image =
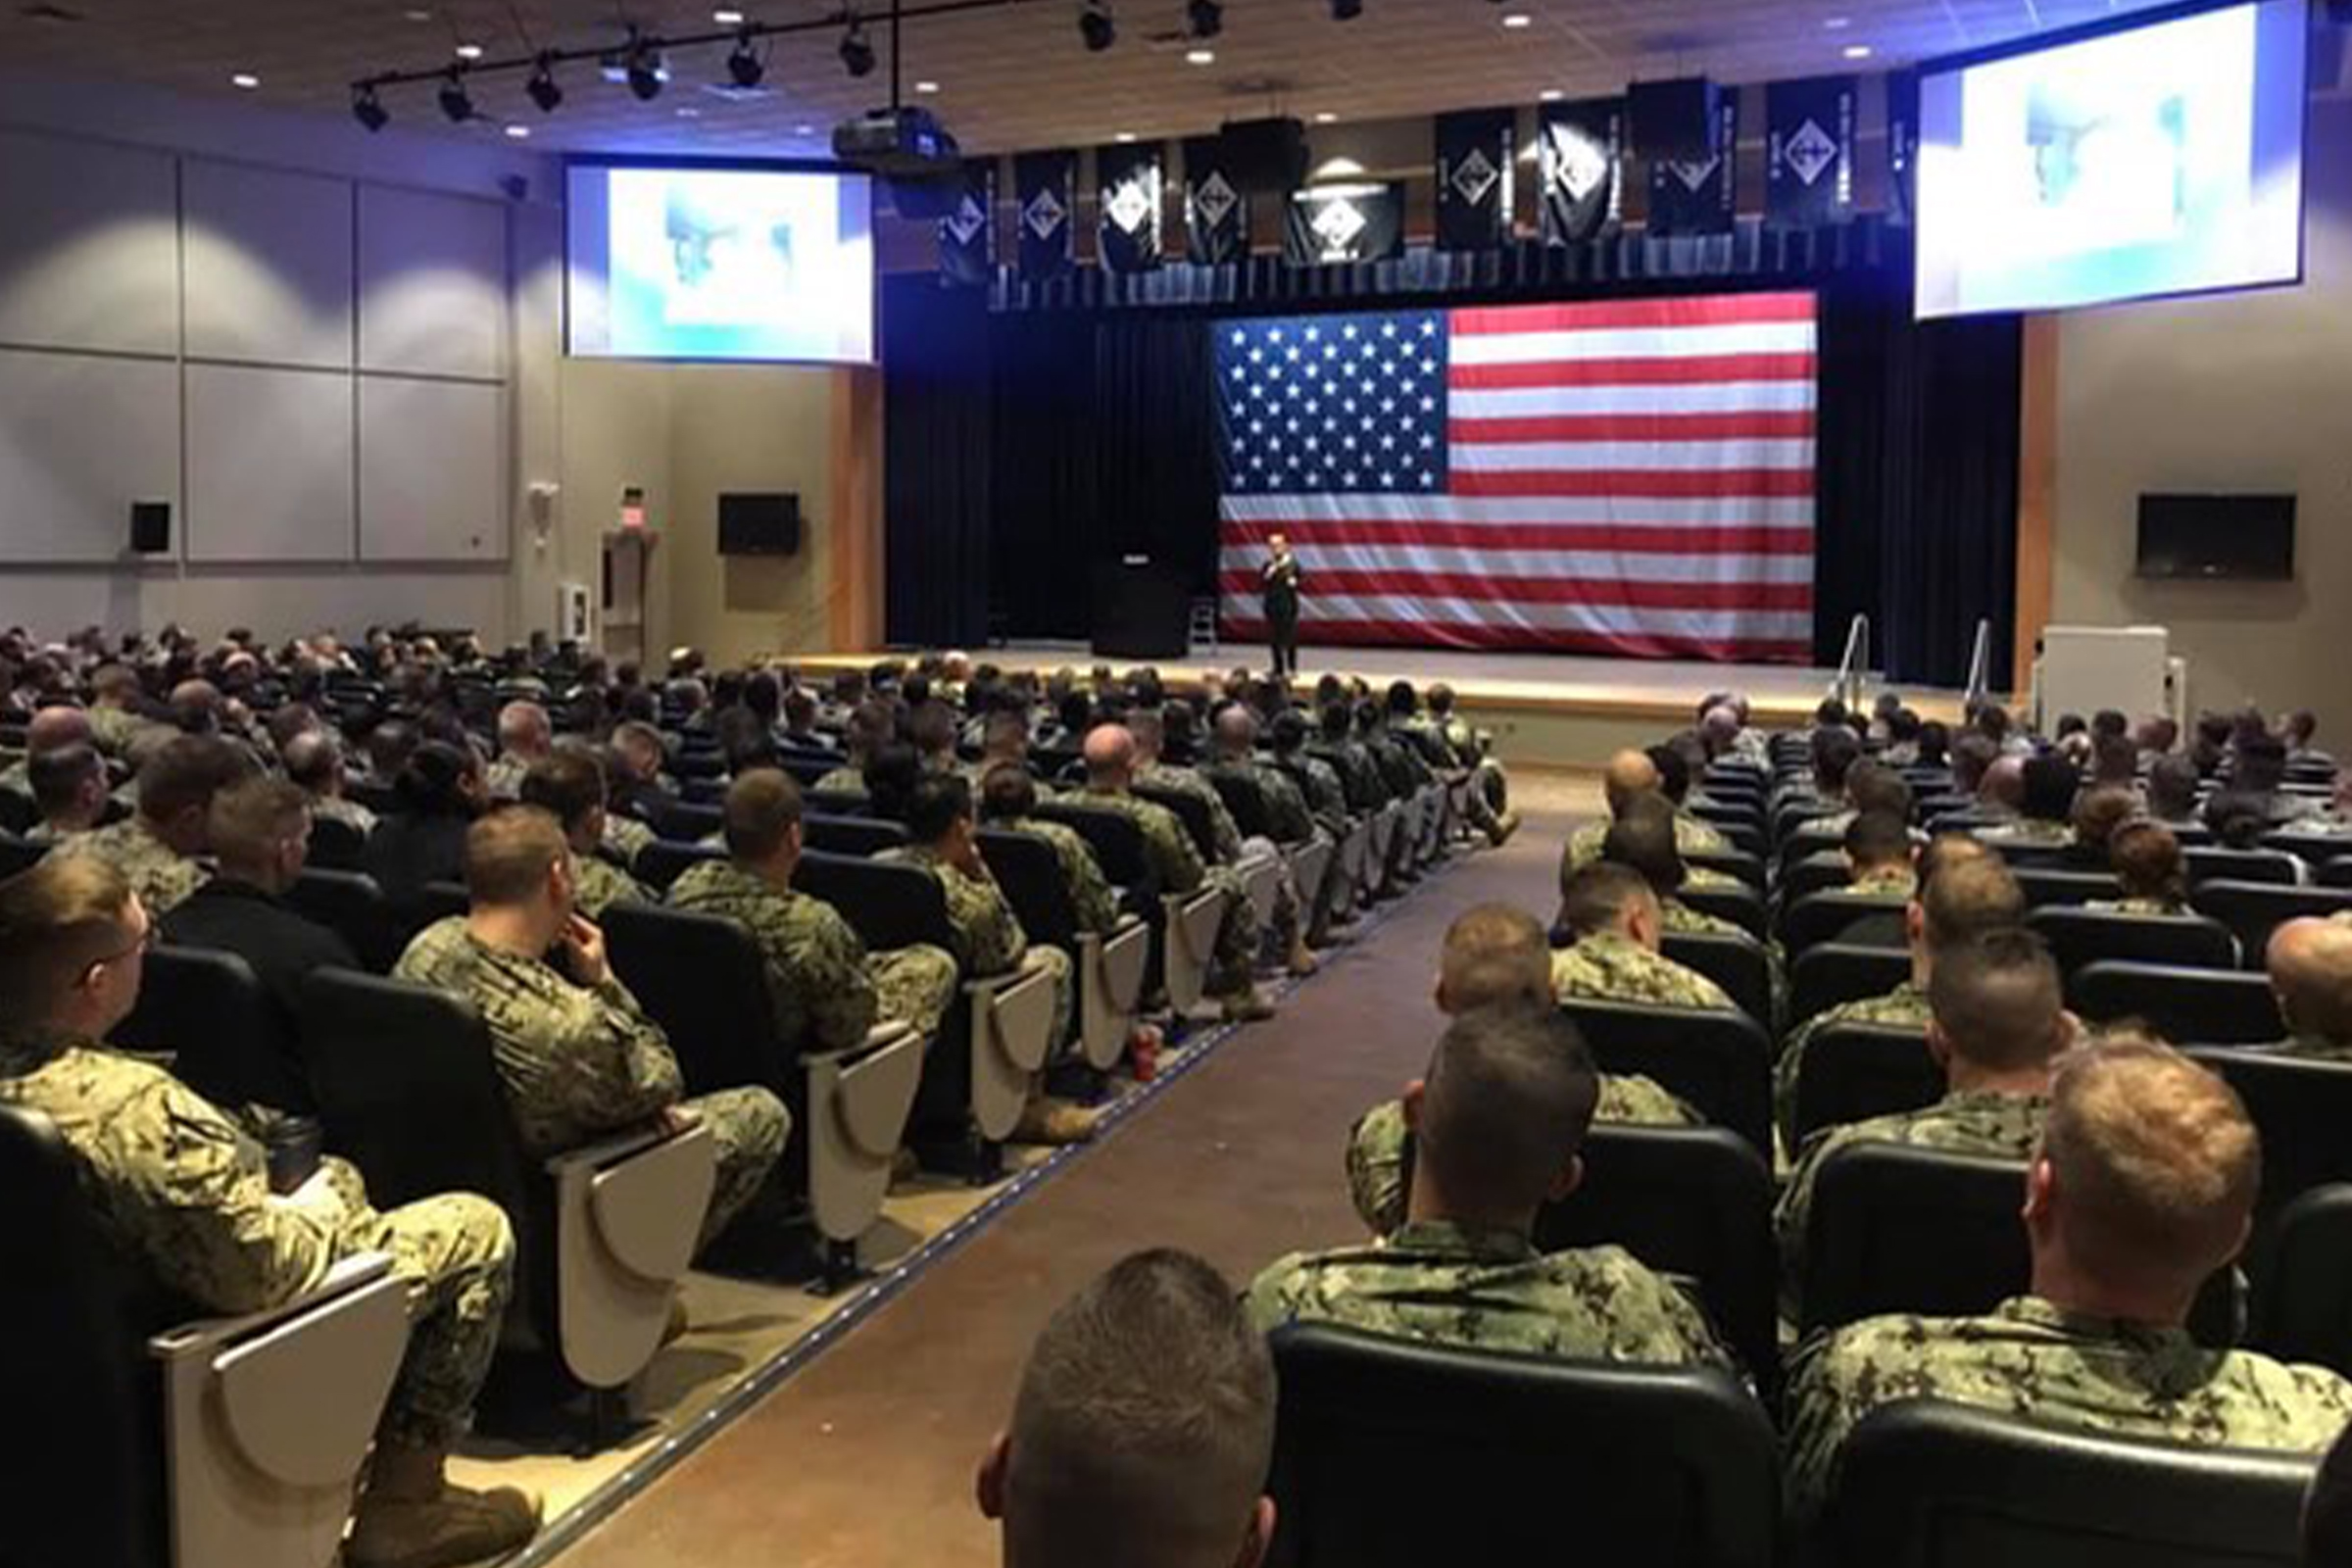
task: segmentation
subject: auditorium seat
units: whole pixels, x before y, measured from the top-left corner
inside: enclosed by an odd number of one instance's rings
[[[307,864],[324,869],[356,871],[361,870],[368,836],[348,821],[322,816],[313,818],[308,844]]]
[[[1980,1314],[2026,1288],[2031,1270],[2027,1239],[2020,1216],[2025,1191],[2025,1162],[1883,1143],[1857,1142],[1841,1146],[1821,1162],[1815,1174],[1804,1244],[1799,1324],[1807,1333],[1891,1312],[1944,1315]]]
[[[2126,913],[2062,906],[2043,906],[2031,910],[2027,925],[2044,939],[2063,970],[2073,970],[2102,958],[2223,970],[2236,969],[2238,957],[2237,943],[2228,928],[2213,919],[2194,914],[2178,916]]]
[[[495,1071],[489,1035],[472,1004],[447,993],[373,976],[323,969],[305,980],[299,1046],[330,1151],[357,1165],[379,1208],[452,1191],[480,1194],[505,1209],[516,1239],[515,1282],[502,1346],[544,1361],[590,1391],[621,1391],[656,1353],[714,1184],[715,1156],[709,1128],[622,1133],[536,1165],[519,1143]],[[591,1420],[601,1427],[611,1414],[611,1396],[591,1403]]]
[[[2304,915],[2328,916],[2352,907],[2352,890],[2216,879],[2193,887],[2190,900],[2195,908],[2224,922],[2237,935],[2247,967],[2258,969],[2265,965],[2270,935],[2281,922]]]
[[[164,1300],[137,1263],[121,1252],[78,1181],[76,1158],[45,1115],[0,1104],[0,1179],[16,1211],[0,1245],[0,1396],[28,1423],[0,1480],[8,1562],[30,1568],[199,1568],[212,1564],[317,1564],[334,1557],[364,1459],[408,1344],[407,1295],[383,1254],[356,1254],[335,1265],[316,1289],[260,1313],[166,1324]]]
[[[1325,1325],[1293,1323],[1272,1333],[1280,1404],[1271,1481],[1278,1518],[1268,1562],[1275,1568],[1395,1568],[1534,1561],[1545,1542],[1579,1561],[1657,1568],[1766,1568],[1773,1562],[1778,1501],[1777,1456],[1771,1425],[1751,1394],[1721,1370],[1570,1362],[1420,1345]]]
[[[1117,813],[1051,800],[1040,800],[1035,812],[1039,819],[1065,824],[1085,838],[1113,888],[1121,892],[1123,906],[1151,920],[1157,918],[1159,890],[1145,852],[1141,829],[1133,820]]]
[[[2265,1215],[2276,1213],[2305,1192],[2324,1185],[2352,1181],[2352,1141],[2345,1134],[2352,1125],[2352,1062],[2316,1059],[2257,1049],[2191,1045],[2190,1054],[2226,1078],[2238,1094],[2261,1136],[2263,1164],[2260,1209]]]
[[[2121,885],[2112,872],[2059,869],[2042,867],[2026,867],[2013,870],[2013,874],[2031,910],[2055,906],[2072,907],[2096,900],[2116,900],[2122,897]]]
[[[2337,1182],[2304,1191],[2283,1207],[2267,1242],[2253,1296],[2249,1346],[2285,1362],[2326,1366],[2352,1376],[2352,1184]]]
[[[1713,1124],[1737,1132],[1767,1156],[1772,1148],[1770,1094],[1771,1040],[1762,1026],[1746,1013],[1571,999],[1561,1004],[1586,1038],[1601,1070],[1615,1074],[1645,1074],[1690,1102]]]
[[[849,856],[871,856],[906,846],[909,837],[902,823],[871,817],[823,815],[811,813],[803,817],[804,841],[808,848]]]
[[[2352,889],[2352,855],[2339,855],[2320,865],[2315,873],[2315,880],[2319,885],[2333,889]]]
[[[696,843],[724,830],[724,814],[722,807],[699,805],[680,800],[660,802],[653,815],[652,824],[659,837],[679,842]]]
[[[47,846],[28,842],[13,832],[0,832],[0,881],[13,876],[38,862],[47,852]]]
[[[1841,853],[1844,836],[1843,828],[1832,829],[1800,820],[1776,841],[1775,864],[1784,871],[1797,861],[1815,855]]]
[[[1133,794],[1138,798],[1161,806],[1175,814],[1186,829],[1203,862],[1214,865],[1217,859],[1217,848],[1212,816],[1206,802],[1188,792],[1138,783],[1133,786]]]
[[[1791,966],[1789,1022],[1792,1026],[1835,1004],[1886,995],[1911,976],[1911,958],[1906,951],[1853,946],[1833,942],[1813,946],[1795,958]]]
[[[2267,979],[2262,975],[2103,959],[2067,976],[2068,1004],[2090,1022],[2105,1023],[2131,1018],[2141,1019],[2165,1039],[2174,1043],[2255,1044],[2274,1042],[2283,1035],[2283,1026]]]
[[[2181,851],[2191,887],[2214,881],[2245,882],[2294,886],[2302,880],[2302,863],[2292,855],[2274,849],[2241,850],[2213,847],[2192,847]]]
[[[1851,869],[1841,851],[1817,853],[1782,866],[1777,889],[1784,906],[1817,893],[1847,887],[1851,881]]]
[[[1715,871],[1735,878],[1760,900],[1767,889],[1766,874],[1760,851],[1742,847],[1729,851],[1703,851],[1687,854],[1683,858],[1690,868]],[[1709,890],[1687,887],[1680,891],[1688,903],[1690,893],[1731,892],[1727,889]]]
[[[607,909],[603,922],[613,969],[667,1035],[690,1096],[743,1086],[765,1087],[781,1097],[793,1115],[793,1135],[784,1165],[786,1197],[803,1201],[826,1248],[826,1286],[846,1284],[858,1271],[857,1240],[877,1220],[915,1096],[928,1043],[904,1024],[879,1024],[855,1048],[825,1052],[778,1035],[764,959],[748,931],[729,919],[649,906],[617,904]]]
[[[1770,955],[1761,942],[1743,933],[1667,932],[1662,939],[1662,956],[1717,982],[1740,1007],[1769,1032],[1773,1024]]]
[[[680,799],[688,805],[722,807],[732,781],[725,778],[688,778],[679,780]]]
[[[146,955],[137,1006],[112,1033],[109,1043],[142,1053],[172,1054],[173,1075],[217,1105],[229,1109],[255,1103],[297,1115],[312,1111],[312,1097],[288,1027],[245,958],[226,952],[160,945]]]
[[[2308,1457],[2247,1450],[2194,1447],[2113,1438],[1941,1401],[1919,1399],[1890,1404],[1868,1415],[1847,1438],[1828,1507],[1816,1529],[1816,1562],[1842,1568],[1929,1565],[1944,1568],[2298,1568],[2300,1511],[2315,1466]]]
[[[633,863],[633,874],[657,893],[665,895],[681,874],[693,865],[706,861],[724,861],[727,858],[726,851],[715,847],[658,839],[647,844],[639,852]]]
[[[1945,1076],[1930,1054],[1923,1030],[1841,1021],[1825,1027],[1812,1034],[1798,1064],[1794,1120],[1799,1144],[1820,1129],[1924,1107],[1942,1098],[1946,1091]]]
[[[1769,914],[1760,893],[1744,884],[1728,887],[1684,887],[1676,895],[1687,906],[1696,911],[1733,922],[1761,944],[1769,938]]]
[[[1713,1325],[1770,1395],[1778,1381],[1772,1174],[1768,1160],[1748,1140],[1723,1127],[1686,1128],[1594,1123],[1582,1152],[1585,1176],[1573,1195],[1541,1210],[1533,1233],[1537,1247],[1545,1251],[1606,1244],[1622,1247],[1654,1269],[1693,1280]]]
[[[1767,849],[1767,841],[1759,812],[1754,808],[1740,806],[1704,804],[1690,808],[1691,813],[1711,826],[1740,853],[1761,859]]]
[[[297,911],[338,933],[371,971],[387,972],[399,957],[404,944],[394,927],[390,907],[374,880],[364,872],[306,867],[287,891],[286,900]]]
[[[1102,1072],[1120,1061],[1137,1018],[1150,966],[1151,935],[1148,925],[1134,914],[1121,915],[1119,925],[1109,933],[1082,932],[1053,845],[1033,833],[984,827],[977,836],[981,852],[1031,941],[1057,946],[1073,957],[1082,1054],[1090,1066]]]
[[[1783,907],[1781,940],[1791,960],[1815,947],[1839,941],[1843,933],[1857,921],[1888,912],[1900,917],[1909,901],[1898,894],[1855,893],[1841,887],[1834,887],[1805,896]]]

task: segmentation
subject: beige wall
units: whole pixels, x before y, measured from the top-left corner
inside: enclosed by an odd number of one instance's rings
[[[2339,748],[2352,744],[2352,683],[2344,679],[2343,606],[2352,584],[2352,102],[2340,96],[2314,101],[2308,147],[2305,282],[2301,287],[2070,313],[2059,325],[2057,511],[2054,619],[2061,623],[2168,625],[2175,654],[2188,660],[2191,708],[2256,703],[2270,710],[2310,706]],[[2294,491],[2299,495],[2295,582],[2223,584],[2144,582],[2133,576],[2138,493],[2165,490]]]

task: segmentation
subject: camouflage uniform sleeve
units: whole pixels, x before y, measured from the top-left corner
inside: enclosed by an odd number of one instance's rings
[[[1172,813],[1162,809],[1139,814],[1139,821],[1144,828],[1147,848],[1164,891],[1188,895],[1199,889],[1205,878],[1205,868],[1188,833]]]
[[[1737,1361],[1721,1344],[1702,1311],[1680,1286],[1614,1247],[1600,1247],[1586,1253],[1602,1284],[1598,1289],[1607,1305],[1610,1358],[1663,1364],[1710,1365],[1737,1372]]]
[[[1594,1120],[1625,1124],[1674,1127],[1706,1125],[1703,1116],[1673,1093],[1646,1076],[1608,1074],[1601,1075],[1599,1094],[1594,1114]]]
[[[665,1109],[683,1095],[682,1073],[662,1027],[647,1014],[617,976],[609,976],[601,985],[581,995],[579,1010],[584,1015],[571,1031],[578,1050],[560,1051],[560,1058],[567,1062],[578,1059],[587,1070],[577,1077],[583,1095],[573,1102],[578,1112],[594,1124],[612,1129],[629,1125]],[[610,1051],[609,1063],[596,1063],[592,1057]]]
[[[1906,1333],[1918,1340],[1916,1318],[1888,1317],[1868,1320],[1833,1334],[1816,1335],[1801,1347],[1790,1364],[1784,1444],[1786,1515],[1793,1523],[1806,1523],[1818,1514],[1830,1492],[1842,1446],[1859,1420],[1879,1405],[1908,1396],[1934,1393],[1934,1382],[1921,1358],[1925,1346],[1917,1343],[1906,1348],[1898,1342]]]
[[[1203,781],[1202,797],[1208,807],[1212,827],[1212,837],[1219,861],[1228,864],[1239,859],[1243,854],[1243,840],[1237,824],[1219,792]]]
[[[1401,1102],[1389,1100],[1367,1111],[1351,1128],[1346,1154],[1346,1168],[1349,1192],[1357,1214],[1374,1235],[1387,1236],[1404,1220],[1406,1196],[1404,1167],[1407,1134]]]
[[[1313,1271],[1302,1266],[1308,1254],[1295,1253],[1276,1260],[1261,1271],[1245,1294],[1242,1305],[1250,1323],[1259,1333],[1266,1333],[1299,1318],[1311,1308]]]
[[[1080,930],[1104,934],[1117,925],[1117,903],[1098,860],[1083,839],[1068,830],[1054,838],[1057,856],[1070,890]]]
[[[1822,1163],[1830,1152],[1851,1141],[1852,1127],[1829,1127],[1806,1139],[1795,1159],[1793,1170],[1776,1204],[1774,1220],[1779,1258],[1781,1314],[1784,1318],[1794,1322],[1799,1316],[1804,1260],[1805,1228],[1808,1221],[1812,1186]]]
[[[837,910],[819,902],[795,947],[793,984],[804,988],[805,1005],[814,1043],[822,1050],[846,1050],[862,1043],[875,1022],[877,1011],[876,992],[867,972],[863,943]]]

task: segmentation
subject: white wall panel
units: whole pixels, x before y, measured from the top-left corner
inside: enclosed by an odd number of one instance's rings
[[[173,161],[169,154],[0,131],[0,343],[168,355],[177,353],[179,332],[177,202]]]
[[[507,417],[503,386],[368,376],[359,381],[361,555],[368,561],[496,561],[508,556]]]
[[[190,561],[223,563],[344,561],[353,559],[353,380],[348,373],[191,364],[186,380],[187,554]]]
[[[368,185],[359,188],[360,362],[362,369],[494,379],[506,374],[508,278],[506,211],[489,202]]]
[[[127,551],[129,504],[135,500],[179,501],[178,366],[169,362],[0,350],[0,560],[18,563],[100,563],[122,559]]]
[[[354,294],[353,188],[349,181],[235,165],[189,160],[183,167],[186,341],[189,356],[345,368],[352,361]]]

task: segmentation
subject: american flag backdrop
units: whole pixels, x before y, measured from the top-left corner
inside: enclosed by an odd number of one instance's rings
[[[1808,292],[1227,320],[1214,326],[1221,477],[1220,610],[1229,636],[1264,637],[1257,579],[1270,533],[1286,532],[1303,567],[1301,642],[1612,653],[1638,657],[1804,662],[1811,657],[1814,564],[1816,310]]]

